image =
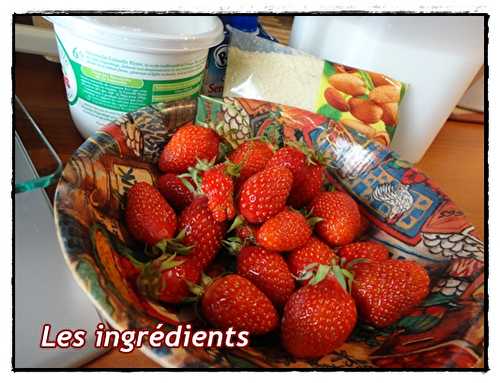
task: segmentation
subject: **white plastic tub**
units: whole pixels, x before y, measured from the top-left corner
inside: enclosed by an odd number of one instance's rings
[[[197,96],[201,88],[209,48],[218,44],[223,40],[223,25],[216,16],[51,16],[46,18],[54,24],[59,54],[72,118],[83,137],[88,137],[101,127],[124,113],[155,103]]]

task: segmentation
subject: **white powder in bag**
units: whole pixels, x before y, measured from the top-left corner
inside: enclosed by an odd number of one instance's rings
[[[225,79],[224,96],[231,97],[244,97],[289,105],[307,110],[314,110],[323,69],[324,61],[313,56],[307,55],[300,55],[272,52],[246,51],[230,45],[228,52],[228,65]]]

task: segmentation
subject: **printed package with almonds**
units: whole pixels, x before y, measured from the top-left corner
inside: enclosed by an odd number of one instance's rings
[[[293,48],[233,29],[228,51],[228,61],[224,89],[224,97],[243,97],[289,105],[318,113],[342,123],[385,145],[389,145],[397,126],[399,107],[408,85],[381,74],[326,61]]]

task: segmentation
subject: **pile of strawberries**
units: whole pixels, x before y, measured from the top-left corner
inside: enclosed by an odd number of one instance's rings
[[[372,242],[355,242],[366,226],[355,201],[343,191],[324,191],[324,165],[311,151],[293,143],[278,149],[258,138],[249,140],[221,156],[219,149],[227,144],[214,130],[190,124],[179,129],[165,146],[158,164],[163,173],[155,187],[143,182],[136,183],[128,192],[125,215],[128,228],[132,236],[146,245],[147,252],[152,258],[137,277],[137,287],[142,294],[155,301],[174,304],[192,301],[193,295],[198,295],[202,316],[217,329],[245,330],[256,336],[275,331],[280,331],[283,347],[296,358],[317,358],[329,353],[344,343],[359,321],[378,327],[384,327],[394,323],[422,301],[428,293],[429,278],[424,268],[412,261],[390,259],[388,251],[383,245]],[[236,268],[209,279],[204,273],[224,247],[236,256]]]

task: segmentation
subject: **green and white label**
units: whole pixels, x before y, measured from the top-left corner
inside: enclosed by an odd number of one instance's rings
[[[103,72],[80,65],[74,64],[76,77],[78,80],[78,97],[93,104],[109,109],[124,112],[135,110],[143,106],[164,101],[170,101],[197,95],[201,87],[203,76],[203,72],[191,77],[175,80],[158,81],[152,80],[142,80],[114,75]]]
[[[197,95],[201,87],[204,73],[202,69],[200,73],[185,78],[166,80],[144,80],[111,74],[82,65],[70,59],[72,70],[65,71],[69,73],[73,72],[76,79],[77,95],[69,97],[72,90],[67,88],[70,103],[75,102],[74,98],[78,97],[88,102],[105,108],[123,112],[128,112],[153,103],[170,101]]]
[[[67,95],[73,117],[77,116],[78,121],[97,127],[116,118],[120,115],[154,103],[165,102],[197,96],[201,90],[206,61],[206,53],[183,53],[177,56],[159,55],[150,55],[101,46],[83,39],[77,38],[66,30],[56,31],[60,58]],[[93,122],[86,120],[85,116],[93,118]]]

